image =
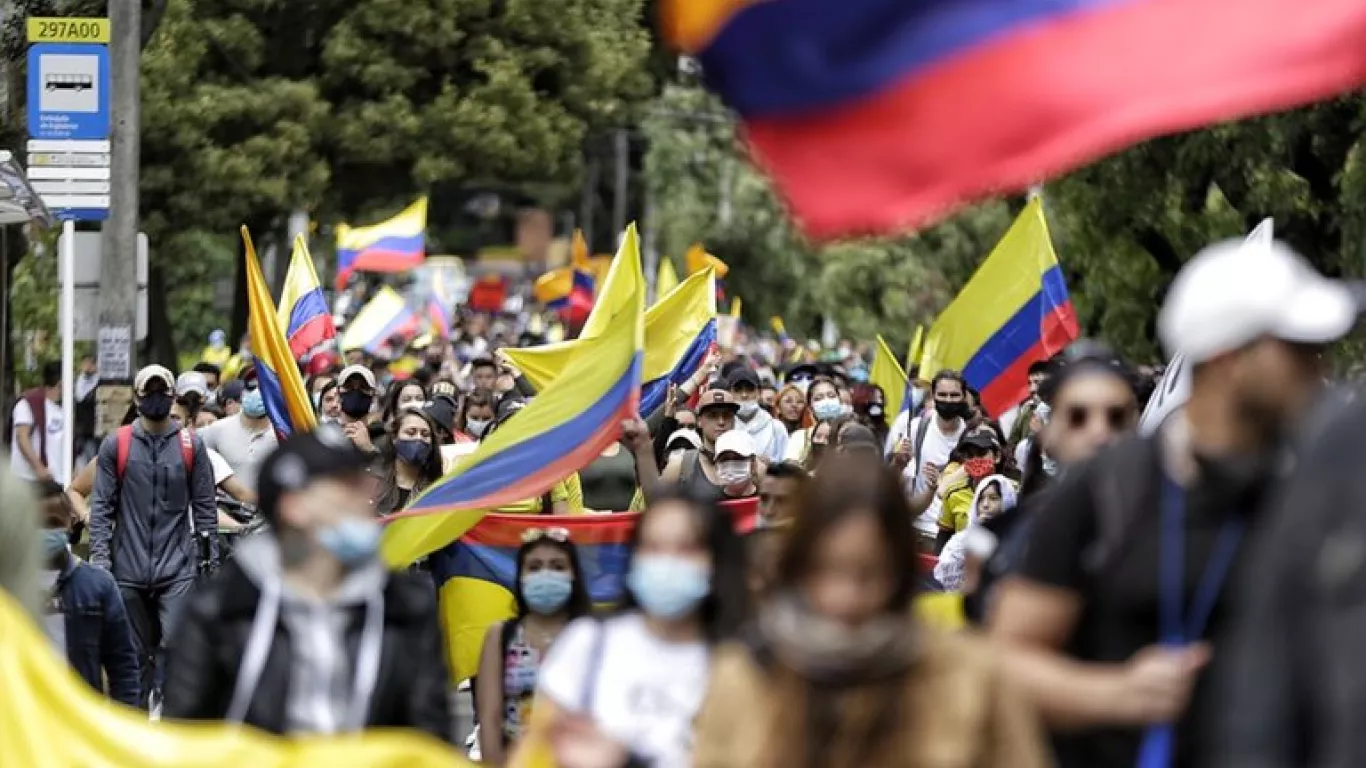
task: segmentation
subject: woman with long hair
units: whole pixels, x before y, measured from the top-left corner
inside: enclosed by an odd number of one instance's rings
[[[832,422],[845,415],[838,388],[834,380],[824,377],[819,377],[812,382],[807,392],[807,405],[805,418],[810,416],[813,426],[801,430],[791,435],[785,459],[806,465],[810,456],[813,436],[817,425],[824,422]]]
[[[382,421],[388,425],[403,410],[420,409],[427,400],[426,390],[422,383],[414,379],[409,379],[401,382],[397,382],[391,386],[387,395],[382,415]]]
[[[540,670],[536,708],[547,715],[549,743],[560,765],[627,766],[691,766],[693,722],[703,698],[712,647],[734,636],[747,614],[746,555],[728,514],[712,503],[668,488],[655,495],[634,529],[622,608],[608,619],[583,618],[572,623],[561,636]]]
[[[408,410],[400,413],[387,429],[387,446],[383,459],[383,474],[375,504],[377,514],[386,515],[405,508],[410,500],[443,475],[443,463],[435,440],[436,428],[428,416],[420,410]]]
[[[807,408],[806,393],[794,384],[787,384],[778,392],[775,402],[775,416],[778,420],[788,431],[789,435],[814,426],[814,420]]]
[[[879,463],[836,454],[809,488],[780,560],[777,583],[743,641],[727,644],[716,651],[706,698],[697,721],[693,766],[750,768],[935,766],[939,768],[1033,768],[1047,763],[1041,733],[1029,707],[1006,685],[989,648],[971,636],[948,636],[918,623],[912,610],[919,580],[918,537],[900,480]]]
[[[565,528],[529,528],[517,553],[514,595],[518,611],[515,618],[492,625],[487,632],[481,656],[476,695],[479,710],[481,763],[501,767],[513,745],[521,738],[530,722],[532,702],[539,670],[553,642],[570,621],[591,614],[592,606],[577,550]]]

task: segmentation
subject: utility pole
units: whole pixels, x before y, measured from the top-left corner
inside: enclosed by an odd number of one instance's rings
[[[614,234],[613,245],[618,245],[627,223],[629,172],[629,133],[624,129],[618,129],[615,134],[615,169],[613,219]]]
[[[137,307],[137,247],[140,158],[140,107],[141,1],[121,0],[108,4],[110,23],[111,119],[111,162],[110,215],[102,230],[102,252],[100,272],[98,365],[101,379],[101,393],[96,397],[101,410],[119,411],[131,394],[130,384],[136,370],[134,342]],[[100,412],[96,422],[106,427],[124,414]]]

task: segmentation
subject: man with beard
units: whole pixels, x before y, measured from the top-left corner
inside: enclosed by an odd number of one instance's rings
[[[1223,650],[1210,642],[1221,634],[1228,586],[1237,582],[1240,554],[1278,466],[1285,433],[1302,417],[1322,383],[1322,346],[1344,335],[1355,322],[1356,307],[1346,287],[1323,278],[1283,243],[1229,241],[1213,245],[1194,258],[1176,278],[1158,322],[1164,344],[1192,364],[1192,391],[1184,413],[1172,416],[1154,436],[1123,438],[1064,476],[1034,519],[1020,571],[1001,582],[989,621],[1015,683],[1028,691],[1054,733],[1060,767],[1105,765],[1188,766],[1196,764],[1196,739],[1213,721],[1204,670]],[[1114,417],[1108,405],[1078,402],[1051,417],[1077,425]]]

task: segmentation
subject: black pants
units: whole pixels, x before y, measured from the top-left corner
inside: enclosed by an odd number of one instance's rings
[[[132,631],[141,669],[139,705],[144,709],[148,708],[150,693],[160,685],[164,676],[164,651],[176,618],[179,605],[194,585],[192,578],[163,587],[153,588],[120,587]]]

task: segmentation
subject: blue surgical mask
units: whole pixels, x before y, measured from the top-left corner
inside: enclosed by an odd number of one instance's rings
[[[382,531],[378,522],[374,520],[353,519],[343,521],[318,531],[318,543],[327,550],[344,566],[351,568],[364,564],[373,559],[378,552]]]
[[[816,418],[821,421],[831,421],[839,417],[843,414],[843,407],[840,401],[835,398],[829,398],[813,403],[812,409]]]
[[[543,570],[523,576],[521,587],[522,596],[528,608],[535,614],[548,615],[556,613],[567,603],[572,592],[573,578],[569,573],[565,572]]]
[[[244,393],[241,404],[243,413],[250,418],[260,418],[266,416],[266,407],[261,393],[259,388],[248,390]]]
[[[683,617],[695,609],[710,592],[711,573],[707,567],[672,555],[647,555],[638,555],[634,560],[627,578],[627,586],[644,612],[651,616],[664,619],[675,619]]]
[[[412,466],[419,467],[425,464],[431,453],[431,446],[428,442],[418,439],[405,439],[395,441],[395,451],[398,457]]]
[[[68,531],[60,529],[48,529],[43,531],[42,544],[45,559],[50,560],[66,550],[68,545]]]

